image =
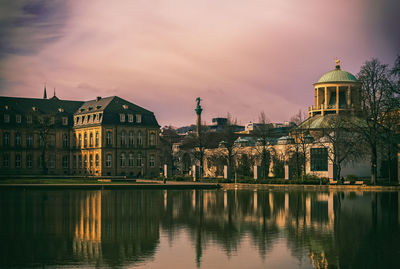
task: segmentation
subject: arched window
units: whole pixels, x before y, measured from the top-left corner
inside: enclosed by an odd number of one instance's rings
[[[156,134],[152,133],[150,135],[150,142],[149,140],[150,146],[155,146],[155,135]]]
[[[120,165],[121,167],[125,167],[126,163],[126,158],[125,153],[122,153],[120,156]]]
[[[64,148],[68,148],[68,143],[69,145],[68,140],[68,135],[67,134],[63,134],[63,146]]]
[[[99,132],[96,132],[95,137],[95,146],[98,147],[99,145]]]
[[[89,163],[91,169],[93,166],[93,154],[90,154],[89,159]]]
[[[112,156],[113,155],[109,154],[107,155],[106,156],[106,167],[110,168],[112,165]]]
[[[112,133],[111,131],[107,131],[106,134],[106,142],[107,146],[111,146],[112,144]]]
[[[83,134],[79,133],[78,143],[78,147],[81,148],[82,146],[82,135]]]
[[[131,148],[134,144],[134,134],[131,130],[129,133],[129,145]]]
[[[90,132],[89,142],[89,146],[92,147],[93,147],[93,134],[94,133]]]
[[[141,146],[142,144],[142,135],[140,131],[139,131],[137,135],[137,142],[138,146]]]
[[[134,157],[133,153],[130,153],[129,156],[129,161],[128,162],[130,167],[133,167],[134,165]]]
[[[123,130],[121,133],[121,145],[123,148],[126,144],[126,138],[125,133]]]
[[[99,167],[99,156],[97,153],[95,156],[95,166],[98,167]]]
[[[87,155],[84,155],[84,168],[87,168],[88,166],[88,162]]]
[[[87,145],[87,134],[85,131],[84,136],[84,146],[86,149]]]

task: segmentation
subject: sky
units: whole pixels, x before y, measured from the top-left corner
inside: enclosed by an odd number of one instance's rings
[[[201,96],[203,109],[202,120],[210,124],[213,117],[224,117],[229,113],[241,123],[257,122],[260,112],[264,111],[270,122],[280,122],[288,120],[300,110],[305,111],[314,103],[313,85],[324,73],[334,69],[334,58],[340,58],[342,69],[357,74],[363,63],[374,57],[391,66],[400,51],[400,35],[398,19],[400,12],[400,0],[340,0],[332,1],[310,0],[201,0],[111,0],[64,1],[58,0],[0,0],[0,96],[10,96],[42,98],[44,84],[51,96],[55,87],[58,98],[69,100],[90,100],[95,98],[116,95],[154,112],[160,125],[182,126],[195,123],[195,99]]]

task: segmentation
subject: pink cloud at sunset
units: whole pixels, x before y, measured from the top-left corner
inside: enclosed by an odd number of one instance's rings
[[[359,0],[347,1],[260,1],[210,1],[162,1],[158,0],[128,1],[98,1],[32,1],[20,1],[16,4],[5,5],[1,16],[0,43],[0,95],[32,97],[41,97],[45,82],[50,92],[55,86],[60,99],[83,100],[93,99],[97,96],[117,95],[154,112],[161,125],[180,125],[194,123],[195,98],[199,96],[203,99],[203,119],[209,123],[213,117],[224,116],[229,112],[241,122],[256,121],[260,112],[264,110],[270,121],[286,121],[300,109],[305,110],[313,101],[313,84],[321,75],[334,67],[334,57],[340,58],[344,69],[356,75],[362,63],[374,56],[391,65],[399,51],[399,33],[395,27],[397,3],[393,1],[380,2]]]

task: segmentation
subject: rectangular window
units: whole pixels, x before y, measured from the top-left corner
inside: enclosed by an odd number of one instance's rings
[[[20,168],[21,166],[21,154],[16,154],[15,157],[15,166],[16,168]]]
[[[69,139],[68,134],[63,134],[63,146],[64,148],[68,148],[69,146]]]
[[[68,126],[68,117],[62,117],[62,125],[66,126],[67,124]]]
[[[21,122],[21,116],[22,115],[18,114],[16,116],[16,123],[20,124]]]
[[[128,122],[133,123],[133,118],[134,120],[133,115],[133,114],[128,114]]]
[[[28,148],[32,147],[33,145],[33,135],[31,134],[27,134],[26,139],[26,144]]]
[[[10,155],[8,154],[4,154],[3,157],[3,167],[8,168],[10,164]]]
[[[30,155],[27,155],[26,160],[26,164],[27,168],[32,168],[33,160],[32,155],[28,154]]]
[[[73,169],[76,169],[77,166],[76,161],[77,163],[77,159],[76,155],[73,155],[73,164],[72,162]]]
[[[95,156],[95,166],[98,167],[99,167],[99,156],[97,153]]]
[[[10,121],[10,115],[8,114],[4,114],[4,123],[9,123]]]
[[[125,122],[125,114],[120,114],[120,122]]]
[[[82,155],[78,155],[78,168],[81,169],[82,167]]]
[[[142,166],[142,155],[140,154],[138,154],[137,159],[137,166],[140,167]]]
[[[10,133],[6,132],[4,132],[3,135],[3,146],[9,146],[10,144]]]
[[[20,147],[21,145],[21,134],[17,133],[15,135],[15,146]]]
[[[89,146],[92,147],[93,147],[93,134],[91,131],[89,138]]]
[[[28,124],[31,124],[32,122],[32,115],[27,115],[26,118]]]
[[[152,154],[149,159],[149,165],[150,167],[154,167],[155,165],[155,158]]]
[[[140,114],[136,114],[136,123],[141,123],[142,121],[142,115]]]
[[[327,148],[311,148],[310,151],[310,155],[311,171],[327,171],[328,169],[328,153]]]
[[[55,123],[55,117],[53,116],[51,117],[50,118],[50,122],[49,120],[50,125],[54,125]]]
[[[62,165],[64,169],[68,168],[69,166],[69,162],[68,158],[69,160],[68,156],[63,156],[62,161]]]
[[[52,169],[56,168],[56,158],[54,155],[50,157],[49,164],[49,168],[53,168]]]
[[[91,169],[93,166],[93,156],[91,153],[89,157],[89,163]]]

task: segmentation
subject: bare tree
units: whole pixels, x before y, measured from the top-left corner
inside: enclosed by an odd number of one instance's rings
[[[254,135],[257,139],[256,148],[257,152],[260,157],[261,161],[261,178],[264,179],[268,178],[271,156],[269,150],[270,144],[271,146],[270,140],[272,136],[272,126],[269,122],[268,118],[266,116],[264,111],[262,111],[259,116],[259,123],[254,126],[254,132],[253,130]]]
[[[358,125],[357,129],[367,143],[371,156],[371,183],[375,185],[377,177],[378,149],[379,142],[382,138],[384,118],[392,108],[389,101],[393,96],[393,92],[390,81],[390,71],[387,65],[382,64],[378,59],[374,58],[366,63],[362,66],[357,78],[361,83],[361,91],[363,115],[365,120],[362,125]]]
[[[41,114],[43,115],[38,115],[34,117],[34,121],[35,128],[38,132],[39,140],[39,147],[41,151],[41,158],[43,173],[46,174],[48,173],[47,157],[48,158],[47,154],[50,147],[55,146],[55,141],[51,141],[52,138],[55,139],[54,131],[55,127],[55,117],[51,115]]]
[[[291,121],[298,125],[291,130],[291,134],[294,138],[294,142],[291,147],[291,156],[290,160],[294,169],[294,173],[297,178],[302,178],[306,173],[306,164],[308,159],[308,155],[307,153],[311,145],[313,138],[310,134],[310,127],[309,122],[305,121],[306,117],[301,110],[291,118]]]
[[[360,135],[355,131],[353,126],[354,122],[359,120],[358,118],[350,115],[335,114],[333,115],[328,115],[326,120],[323,125],[323,137],[319,141],[324,147],[327,142],[328,157],[334,165],[336,171],[335,178],[340,180],[341,176],[342,165],[348,162],[355,161],[363,157],[364,154],[362,150]]]
[[[167,126],[163,128],[160,138],[160,143],[161,159],[163,164],[167,164],[171,168],[172,174],[174,170],[174,160],[173,147],[174,143],[176,143],[180,141],[180,137],[175,129],[171,126]]]

